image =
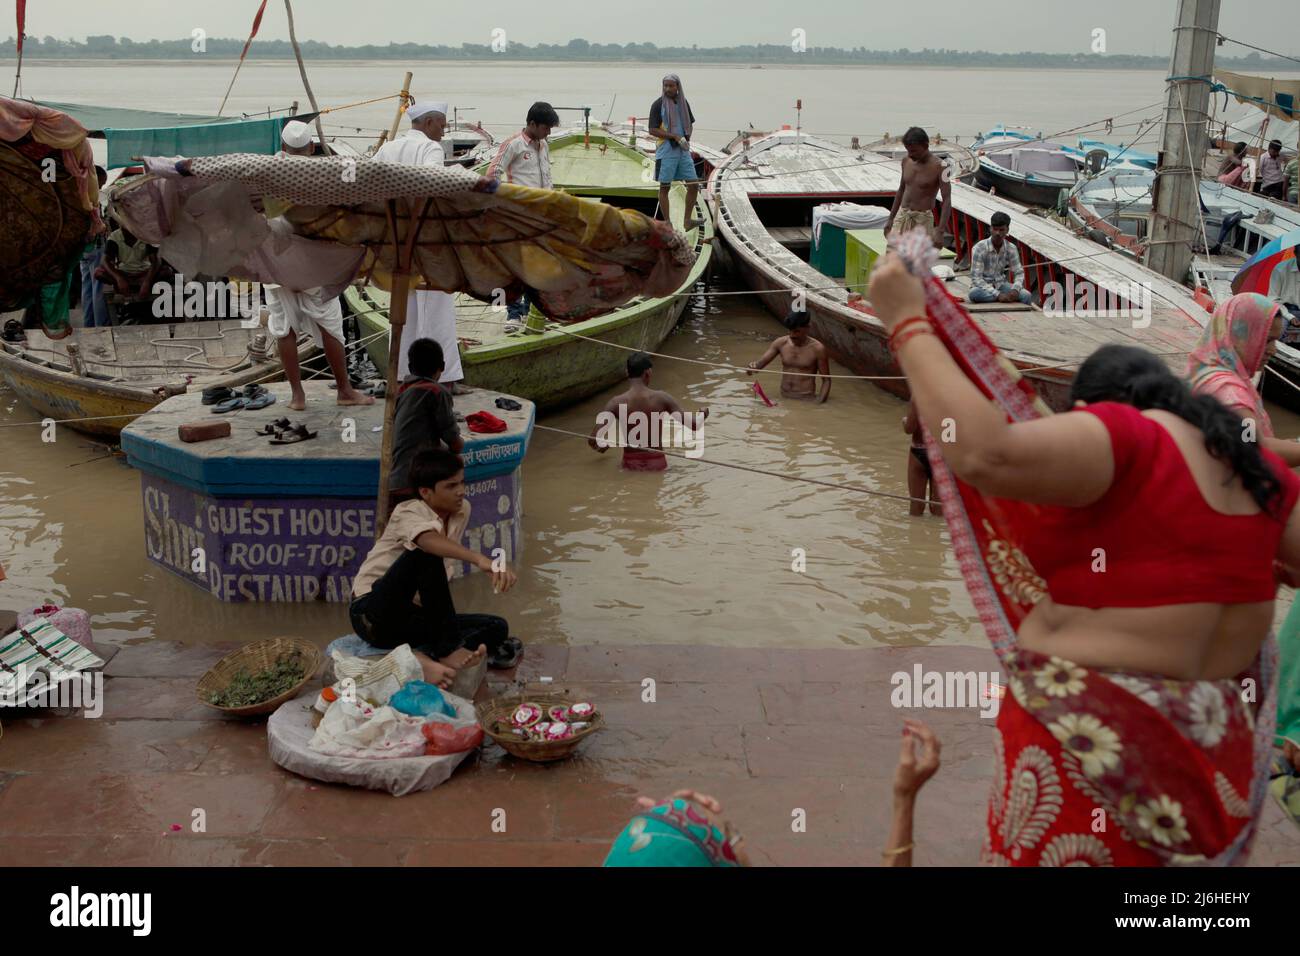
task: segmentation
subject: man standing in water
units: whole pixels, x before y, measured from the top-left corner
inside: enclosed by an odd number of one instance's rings
[[[660,140],[655,153],[655,177],[659,185],[659,207],[661,218],[671,222],[669,212],[669,191],[673,182],[683,181],[687,182],[683,232],[703,223],[694,217],[698,187],[698,179],[691,154],[689,141],[692,134],[694,117],[677,74],[668,74],[662,80],[662,96],[653,102],[649,112],[648,131],[651,136]]]
[[[355,389],[349,379],[344,341],[342,310],[338,297],[326,298],[319,287],[296,291],[277,285],[268,284],[264,286],[269,314],[268,328],[277,338],[279,356],[291,389],[290,410],[306,409],[306,398],[302,385],[298,351],[298,337],[302,334],[311,334],[325,353],[337,385],[337,404],[343,406],[360,406],[374,404],[374,398]],[[310,129],[304,122],[290,121],[282,130],[282,153],[295,156],[311,156],[317,153]],[[274,219],[273,229],[278,228],[284,220]]]
[[[399,381],[409,374],[407,360],[410,347],[418,339],[429,338],[439,342],[447,364],[441,378],[442,384],[450,387],[452,394],[464,394],[470,390],[463,383],[463,374],[456,329],[455,305],[452,295],[439,291],[414,291],[409,294],[407,318],[402,330],[398,375]],[[447,124],[448,104],[441,102],[412,103],[406,113],[412,127],[402,136],[383,145],[374,155],[374,160],[410,165],[445,166],[444,148],[441,143]]]
[[[916,228],[924,228],[931,234],[937,246],[942,246],[943,230],[951,217],[951,189],[949,180],[944,174],[945,164],[939,157],[930,152],[928,134],[920,127],[912,127],[904,135],[902,141],[907,150],[907,157],[902,160],[902,172],[900,184],[895,196],[889,219],[884,230],[887,236],[895,226],[900,234]],[[936,194],[941,195],[943,200],[941,217],[938,227],[934,224],[933,210]]]
[[[632,471],[664,471],[669,464],[661,447],[667,423],[674,420],[684,429],[688,427],[685,413],[677,401],[668,393],[650,388],[650,380],[653,364],[650,356],[643,352],[632,353],[627,362],[629,389],[611,399],[597,416],[597,422],[589,437],[589,446],[602,454],[614,443],[619,431],[626,431],[626,445],[623,449],[622,469]],[[708,408],[694,414],[694,431],[698,431],[708,414]],[[697,446],[700,437],[692,436]]]
[[[806,312],[791,312],[783,322],[790,333],[775,340],[759,360],[749,363],[748,368],[755,371],[762,369],[779,355],[783,364],[781,394],[787,398],[814,399],[820,404],[827,401],[831,387],[828,353],[824,345],[809,334],[810,320]],[[817,393],[816,383],[818,374],[822,375],[821,394]]]

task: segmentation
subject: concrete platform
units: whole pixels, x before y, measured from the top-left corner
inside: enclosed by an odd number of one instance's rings
[[[915,865],[977,866],[993,763],[991,722],[973,709],[894,709],[889,675],[920,663],[928,669],[996,671],[994,654],[985,648],[882,648],[846,650],[764,650],[712,647],[530,645],[517,672],[489,672],[490,691],[503,691],[511,679],[544,676],[597,702],[609,722],[573,759],[547,766],[519,761],[490,744],[463,764],[443,787],[400,798],[297,778],[268,758],[264,720],[231,722],[195,700],[195,681],[230,648],[151,642],[125,647],[108,667],[103,719],[6,717],[0,753],[0,865],[285,865],[536,866],[598,865],[632,814],[636,795],[662,797],[687,786],[718,797],[757,865],[878,865],[889,825],[891,784],[903,716],[918,717],[934,727],[943,745],[941,769],[918,797]],[[1259,866],[1300,864],[1300,831],[1269,798],[1250,863]],[[655,678],[655,702],[643,701],[642,680]],[[205,810],[206,832],[193,830],[194,810]],[[806,830],[793,828],[794,810],[804,810]],[[506,832],[493,831],[501,809],[505,811]]]
[[[308,408],[300,413],[287,409],[290,393],[288,383],[271,383],[266,388],[277,400],[266,409],[216,414],[201,404],[201,392],[174,395],[122,431],[121,446],[132,466],[202,494],[215,495],[374,497],[378,484],[384,410],[382,398],[370,406],[337,406],[335,393],[323,380],[304,382]],[[525,455],[535,416],[534,403],[516,398],[523,408],[513,412],[495,408],[496,398],[515,398],[482,389],[453,399],[457,413],[467,415],[485,409],[508,423],[508,431],[492,435],[473,434],[461,423],[467,482],[515,472]],[[277,447],[255,431],[282,416],[319,434],[317,440]],[[229,420],[233,431],[229,438],[189,444],[181,441],[176,431],[181,423]]]
[[[141,472],[146,551],[152,561],[224,601],[349,602],[352,579],[374,540],[383,416],[382,400],[370,406],[339,406],[325,381],[306,382],[307,410],[289,411],[289,386],[284,383],[268,386],[278,401],[265,409],[217,415],[201,404],[201,393],[174,396],[131,424],[121,435],[128,461]],[[463,544],[484,554],[500,547],[509,563],[518,560],[523,488],[519,471],[533,427],[535,406],[523,399],[517,412],[496,408],[497,392],[477,390],[454,399],[460,415],[487,410],[508,423],[507,432],[477,435],[461,424],[471,518]],[[305,424],[318,438],[279,447],[255,431],[280,417]],[[233,428],[230,437],[186,444],[177,437],[179,424],[226,418]],[[471,566],[461,563],[457,574],[471,573]]]

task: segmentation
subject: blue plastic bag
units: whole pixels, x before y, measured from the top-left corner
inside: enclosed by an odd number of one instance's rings
[[[441,690],[436,686],[423,681],[410,681],[390,698],[389,704],[399,712],[407,715],[421,717],[432,717],[437,716],[456,717],[456,712],[454,708],[445,698]]]

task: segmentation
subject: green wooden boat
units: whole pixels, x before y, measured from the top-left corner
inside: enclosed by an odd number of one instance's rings
[[[635,300],[606,315],[573,323],[552,323],[533,310],[527,332],[505,334],[505,313],[468,296],[456,296],[457,324],[466,384],[527,398],[544,410],[576,402],[625,379],[628,348],[655,351],[676,326],[689,300],[688,294],[709,266],[714,228],[702,192],[693,216],[705,223],[686,233],[693,244],[698,258],[676,295]],[[608,134],[593,131],[587,144],[581,132],[553,138],[550,145],[554,181],[558,189],[651,214],[656,210],[658,185],[653,179],[653,161]],[[373,286],[349,289],[344,297],[364,337],[388,331],[389,293]],[[381,333],[367,344],[368,355],[379,370],[388,367],[388,336]],[[681,230],[684,210],[684,187],[679,183],[673,186],[671,210],[673,224]]]

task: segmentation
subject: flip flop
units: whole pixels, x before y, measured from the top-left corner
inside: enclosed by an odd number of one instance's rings
[[[265,408],[276,402],[276,398],[273,394],[264,391],[248,401],[244,407],[248,410],[257,410]]]
[[[212,407],[213,414],[222,414],[238,410],[244,408],[248,402],[247,398],[239,397],[232,397],[218,403]]]
[[[242,392],[242,396],[247,399],[252,400],[268,393],[264,386],[257,384],[252,384],[245,386]]]
[[[278,437],[270,440],[269,444],[274,445],[284,445],[296,443],[317,438],[317,433],[308,431],[305,425],[298,424],[280,434]]]
[[[522,404],[512,399],[501,397],[496,399],[495,406],[500,409],[511,411],[518,411],[522,409]]]
[[[283,431],[288,429],[292,426],[288,418],[282,417],[256,430],[255,434],[268,437],[277,436]]]

